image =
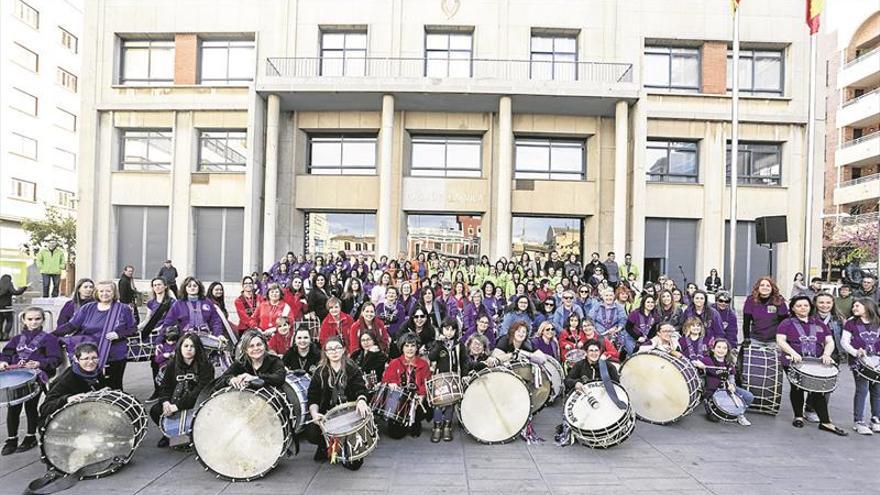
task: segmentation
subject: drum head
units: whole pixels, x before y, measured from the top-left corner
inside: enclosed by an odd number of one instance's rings
[[[116,458],[129,458],[134,448],[135,433],[132,421],[122,409],[107,402],[91,401],[84,401],[69,404],[58,410],[50,419],[42,436],[42,449],[47,463],[63,473],[70,474],[89,464]],[[99,472],[88,472],[82,476],[95,476]]]
[[[871,356],[864,356],[860,358],[860,362],[864,365],[875,370],[880,371],[880,356],[873,355]]]
[[[217,393],[205,402],[198,411],[193,422],[192,437],[197,454],[204,465],[219,475],[231,479],[249,479],[261,476],[273,468],[284,451],[286,441],[283,420],[278,411],[265,397],[251,391],[226,390]]]
[[[533,414],[541,410],[547,404],[552,392],[552,386],[549,374],[543,367],[533,367],[532,363],[524,362],[516,362],[509,365],[509,369],[520,377],[525,383],[530,393],[531,407],[531,413]],[[537,368],[541,373],[539,386],[535,386],[535,381],[534,372]]]
[[[616,424],[628,413],[628,409],[621,410],[610,397],[601,382],[593,382],[585,386],[585,393],[573,392],[566,401],[564,409],[565,420],[573,428],[584,431],[603,430]],[[625,390],[618,384],[612,384],[619,400],[629,405],[629,397]]]
[[[470,382],[459,405],[459,414],[462,425],[471,436],[484,443],[499,443],[511,440],[525,427],[530,416],[530,402],[529,391],[521,379],[512,373],[501,371],[493,371],[478,376]]]
[[[565,373],[561,364],[555,359],[548,356],[543,366],[549,377],[551,385],[551,394],[549,400],[552,402],[564,393],[564,383]]]
[[[36,371],[27,369],[12,369],[6,371],[0,372],[0,389],[4,389],[19,386],[35,380],[39,374]]]
[[[672,361],[656,354],[647,353],[635,355],[625,362],[621,370],[620,383],[629,393],[632,406],[639,418],[651,422],[661,424],[675,421],[688,412],[691,407],[692,395],[685,377]]]
[[[328,413],[322,427],[323,431],[329,435],[338,436],[342,436],[353,432],[362,426],[366,419],[360,416],[355,406],[335,410]]]
[[[823,364],[823,363],[811,360],[805,360],[801,362],[792,364],[792,367],[807,375],[822,378],[830,378],[838,375],[839,371],[837,367]]]

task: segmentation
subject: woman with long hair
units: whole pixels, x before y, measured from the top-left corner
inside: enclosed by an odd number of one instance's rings
[[[853,403],[854,428],[859,434],[868,435],[875,433],[880,433],[880,383],[870,381],[856,371],[860,365],[860,358],[880,356],[880,311],[876,302],[867,297],[855,299],[852,306],[853,316],[845,323],[841,339],[841,346],[848,355],[855,382],[855,389]],[[870,428],[865,419],[865,406],[870,395]]]
[[[736,359],[729,342],[723,338],[718,338],[714,342],[710,353],[701,357],[694,365],[705,373],[704,399],[709,400],[718,389],[723,388],[739,397],[747,408],[754,400],[754,395],[746,389],[736,386],[735,382],[736,366]],[[744,427],[752,425],[743,414],[737,417],[737,422]],[[713,416],[709,414],[706,416],[712,420]]]
[[[743,334],[744,342],[752,339],[760,342],[769,344],[776,341],[777,328],[779,324],[789,316],[789,309],[776,284],[771,277],[764,276],[757,279],[752,288],[751,294],[745,300],[742,311],[743,317]]]
[[[682,334],[679,340],[679,346],[684,356],[694,364],[703,357],[709,355],[710,343],[716,338],[707,334],[706,328],[703,324],[702,320],[696,317],[690,317],[685,320],[682,326]]]
[[[184,279],[178,300],[174,302],[164,319],[162,326],[167,327],[175,325],[184,333],[191,331],[209,332],[215,336],[223,335],[224,327],[214,305],[206,296],[205,289],[201,281],[190,275]],[[162,340],[161,330],[158,341]]]
[[[11,336],[14,319],[14,315],[12,309],[12,297],[21,295],[30,287],[26,285],[20,288],[15,288],[11,275],[5,274],[0,277],[0,340],[7,340]]]
[[[703,290],[695,290],[690,297],[690,303],[683,313],[683,317],[685,321],[690,318],[696,318],[700,319],[706,334],[709,338],[723,338],[725,334],[721,318],[717,311],[708,304],[708,296]]]
[[[712,268],[704,283],[706,292],[711,294],[715,294],[719,290],[722,288],[722,283],[721,279],[718,274],[718,271],[714,268]]]
[[[358,349],[351,355],[351,359],[356,363],[362,372],[368,388],[372,395],[372,389],[379,383],[389,359],[388,355],[378,345],[379,337],[370,330],[361,334],[358,344]]]
[[[359,318],[362,305],[367,300],[362,281],[354,275],[346,281],[341,300],[341,310],[355,319]]]
[[[311,287],[308,293],[307,299],[308,307],[308,311],[314,313],[318,320],[322,321],[326,318],[328,311],[326,306],[327,302],[331,295],[327,287],[327,277],[323,274],[319,272],[313,276]]]
[[[446,304],[435,298],[434,291],[429,287],[425,287],[420,294],[418,303],[412,312],[414,312],[416,308],[420,308],[425,311],[431,321],[433,328],[439,328],[439,326],[446,317]]]
[[[312,341],[310,328],[300,327],[293,331],[293,344],[285,353],[282,358],[285,368],[291,371],[304,373],[311,375],[318,364],[320,359],[320,349],[318,345]]]
[[[654,296],[646,294],[641,299],[639,308],[631,312],[628,317],[625,325],[626,335],[624,335],[624,346],[628,355],[633,354],[639,346],[646,342],[650,337],[650,332],[658,320],[655,310],[656,308],[656,300]]]
[[[286,384],[286,370],[280,357],[268,353],[268,345],[266,337],[263,333],[255,329],[250,329],[243,334],[236,349],[235,359],[230,366],[219,379],[220,385],[227,385],[239,389],[244,389],[251,382],[258,379],[263,381],[264,385],[274,387],[279,389]]]
[[[404,325],[401,334],[406,333],[411,333],[417,335],[419,342],[419,350],[421,354],[432,348],[437,336],[437,331],[424,309],[420,308],[416,308],[412,315]],[[397,357],[395,354],[391,357]]]
[[[348,347],[349,354],[353,354],[357,349],[361,335],[366,332],[370,332],[378,337],[377,343],[383,351],[387,353],[390,345],[390,337],[382,320],[376,317],[376,309],[372,302],[368,301],[362,306],[360,318],[351,326],[351,333],[349,338],[344,340]]]
[[[511,328],[518,322],[523,322],[531,329],[534,323],[535,317],[532,310],[532,306],[529,297],[524,295],[518,297],[512,306],[506,312],[496,336],[496,339],[500,339],[505,338]]]
[[[235,307],[239,322],[236,327],[237,332],[240,334],[249,328],[251,320],[259,304],[263,301],[263,297],[257,292],[254,280],[251,276],[244,276],[241,281],[242,287],[242,291],[235,301]]]
[[[93,280],[89,278],[82,278],[77,281],[73,293],[72,299],[66,302],[59,313],[56,322],[56,327],[60,326],[70,321],[70,320],[78,309],[87,304],[94,301],[94,295],[95,285]]]
[[[667,289],[662,289],[657,295],[656,313],[658,319],[657,323],[666,322],[670,323],[676,328],[680,328],[682,321],[682,310],[676,305],[671,291]],[[650,334],[646,336],[650,339],[653,335]]]
[[[412,394],[415,401],[421,406],[416,408],[415,419],[411,425],[407,426],[391,420],[388,421],[388,434],[391,438],[398,439],[403,438],[408,432],[413,438],[421,435],[422,423],[426,415],[426,410],[422,404],[426,395],[426,380],[431,374],[429,362],[418,355],[418,341],[415,335],[407,333],[400,336],[398,343],[400,356],[390,361],[382,377],[382,382],[388,385],[391,390],[402,389]]]
[[[221,282],[212,282],[209,286],[205,296],[213,303],[215,311],[223,327],[223,332],[221,336],[233,343],[237,342],[238,335],[233,329],[228,317],[229,315],[225,302],[225,289]]]

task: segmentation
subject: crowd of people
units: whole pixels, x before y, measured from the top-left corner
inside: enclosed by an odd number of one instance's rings
[[[205,283],[191,276],[184,278],[177,292],[177,271],[168,260],[151,282],[145,315],[139,315],[132,267],[126,267],[118,282],[80,279],[50,333],[43,330],[44,310],[34,307],[21,312],[22,331],[8,342],[0,355],[0,371],[14,366],[38,370],[46,396],[40,406],[40,395],[9,409],[3,456],[32,449],[39,420],[86,392],[106,387],[122,390],[133,342],[149,341],[155,387],[150,414],[154,421],[195,406],[205,390],[228,386],[242,389],[252,383],[281,388],[289,371],[309,374],[308,407],[313,421],[300,435],[317,446],[315,460],[325,460],[328,448],[319,428],[326,412],[341,402],[354,401],[360,413],[367,414],[376,388],[409,391],[418,403],[411,425],[389,423],[386,432],[392,438],[421,435],[423,422],[431,424],[432,443],[454,439],[453,406],[425,407],[426,381],[435,373],[467,374],[523,357],[545,356],[569,363],[566,390],[581,390],[585,382],[600,379],[599,362],[622,362],[638,352],[669,352],[688,360],[704,372],[704,392],[709,395],[722,386],[750,403],[752,396],[736,383],[734,365],[738,350],[753,341],[777,345],[785,366],[809,357],[856,367],[861,357],[880,355],[877,277],[865,276],[859,287],[842,286],[837,295],[820,291],[784,299],[772,277],[759,277],[743,304],[741,329],[730,296],[714,269],[702,288],[692,282],[681,288],[667,275],[641,284],[641,273],[628,253],[621,264],[611,252],[603,262],[597,252],[583,265],[576,256],[551,253],[545,261],[525,253],[514,259],[468,263],[422,252],[412,259],[337,255],[308,257],[290,252],[264,272],[242,277],[240,295],[228,298],[222,282]],[[854,429],[861,434],[880,433],[880,385],[853,371],[856,385],[853,403]],[[846,436],[828,417],[827,394],[807,393],[793,385],[790,396],[795,428],[816,420],[822,429]],[[212,349],[235,349],[230,361],[218,368],[208,360]],[[22,407],[27,413],[27,433],[19,443],[19,418]],[[57,376],[66,349],[71,365]],[[357,470],[360,460],[343,464]],[[870,416],[864,413],[870,397]],[[616,382],[617,369],[609,368]]]

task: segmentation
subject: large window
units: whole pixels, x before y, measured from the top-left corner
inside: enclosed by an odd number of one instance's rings
[[[242,232],[244,228],[244,208],[217,208],[199,207],[194,209],[195,251],[195,274],[200,280],[211,281],[237,281],[241,279],[243,264],[243,247]]]
[[[138,129],[121,131],[121,157],[120,170],[166,171],[171,169],[172,143],[172,134],[170,129],[160,130],[149,130]]]
[[[459,136],[412,136],[411,175],[416,176],[481,177],[481,137]]]
[[[75,193],[71,191],[64,190],[55,188],[56,196],[56,203],[59,207],[67,209],[74,209],[75,205]]]
[[[77,131],[77,116],[73,113],[56,106],[55,125],[63,129],[73,132]]]
[[[700,51],[695,48],[685,48],[650,46],[645,48],[645,56],[644,83],[645,87],[674,90],[681,90],[698,92],[700,88]]]
[[[571,180],[581,180],[585,177],[586,165],[584,140],[547,138],[517,138],[515,145],[515,179]]]
[[[60,43],[71,52],[75,54],[78,53],[78,38],[74,35],[65,29],[59,26]]]
[[[10,92],[10,107],[32,116],[37,116],[38,112],[38,99],[37,97],[17,88],[13,87]]]
[[[419,253],[433,251],[446,258],[469,259],[476,259],[480,257],[480,242],[482,230],[481,225],[482,221],[481,216],[463,215],[431,215],[407,214],[407,254],[414,259]]]
[[[512,250],[514,257],[518,257],[524,252],[528,252],[533,259],[537,254],[547,260],[550,251],[556,251],[563,260],[568,254],[574,254],[582,259],[582,246],[583,220],[578,218],[562,217],[512,216]]]
[[[648,181],[665,182],[698,183],[698,155],[696,142],[676,141],[657,139],[649,139],[647,143],[646,157],[647,177]]]
[[[38,72],[39,68],[39,55],[35,52],[18,43],[13,42],[11,49],[11,60],[18,65],[32,72]]]
[[[34,8],[22,0],[14,0],[14,15],[19,19],[29,26],[34,29],[39,29],[39,11]]]
[[[350,255],[364,254],[370,256],[375,255],[375,243],[376,215],[371,213],[311,212],[306,214],[305,239],[305,250],[307,254],[315,255],[320,254],[325,255],[343,250]]]
[[[351,134],[353,135],[313,135],[309,137],[309,147],[308,166],[310,174],[321,175],[374,175],[376,171],[376,148],[377,138],[373,136]]]
[[[740,50],[740,58],[738,67],[739,73],[739,91],[749,94],[771,96],[781,96],[783,92],[783,51]],[[730,50],[727,57],[727,90],[732,91],[733,73],[733,54]]]
[[[781,145],[777,143],[758,143],[740,142],[738,150],[737,184],[775,186],[781,185]],[[731,145],[728,141],[727,147],[725,176],[729,185],[731,154]]]
[[[37,160],[38,154],[38,144],[37,140],[16,132],[12,132],[10,136],[9,148],[9,152],[32,160]]]
[[[198,170],[202,171],[227,172],[244,172],[246,167],[247,149],[247,137],[246,130],[204,130],[199,133],[199,149]]]
[[[255,64],[254,59],[254,41],[202,41],[200,57],[200,83],[208,85],[234,85],[253,81]]]
[[[366,72],[367,40],[367,32],[360,31],[326,31],[321,33],[321,62],[320,75],[325,76],[364,76]]]
[[[448,77],[459,78],[469,78],[472,74],[472,32],[434,32],[428,31],[425,35],[425,73],[426,77],[444,78]]]
[[[77,92],[78,84],[78,79],[75,75],[64,69],[57,67],[56,70],[56,81],[58,84],[75,93]]]
[[[60,168],[72,171],[76,169],[76,155],[69,151],[59,148],[55,148],[54,153],[54,160],[53,165]]]
[[[533,34],[531,38],[530,75],[531,79],[550,80],[577,80],[577,38],[573,35],[537,35]]]
[[[734,294],[738,296],[743,296],[750,293],[754,282],[759,277],[768,275],[775,277],[776,273],[769,273],[769,269],[771,252],[767,246],[756,243],[755,221],[738,220],[737,225],[735,262],[736,274]],[[730,226],[729,221],[725,221],[724,232],[724,268],[722,278],[723,286],[729,290],[731,283],[729,261],[730,243],[729,232]],[[777,259],[778,250],[774,250],[772,254],[774,267],[778,266]]]
[[[132,85],[163,85],[172,83],[174,78],[174,41],[134,40],[124,40],[122,46],[122,67],[120,80],[121,84]]]
[[[36,183],[20,179],[12,178],[10,183],[11,187],[8,195],[12,198],[32,202],[36,202],[37,195],[36,194]]]
[[[169,208],[162,206],[116,206],[116,233],[117,257],[117,272],[121,272],[122,268],[127,265],[133,265],[139,273],[156,273],[168,257],[168,249],[169,229],[168,216]]]
[[[645,261],[644,280],[657,280],[660,274],[666,274],[676,282],[676,286],[685,287],[685,278],[689,281],[694,281],[696,269],[698,220],[686,219],[652,218],[645,218]]]

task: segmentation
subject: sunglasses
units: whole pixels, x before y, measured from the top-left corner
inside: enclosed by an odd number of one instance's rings
[[[723,299],[719,299],[715,302],[719,303],[723,303],[726,304],[730,302],[731,301]]]
[[[574,298],[571,296],[563,296],[564,301],[565,300],[570,300]]]
[[[427,315],[417,314],[412,317],[415,319],[425,319]]]

